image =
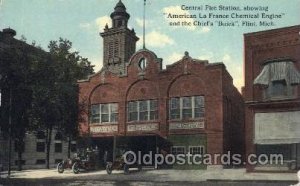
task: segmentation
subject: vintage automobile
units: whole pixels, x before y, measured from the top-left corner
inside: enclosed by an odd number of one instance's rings
[[[106,167],[107,174],[111,174],[112,172],[112,170],[123,170],[125,175],[130,173],[129,168],[138,168],[138,171],[141,171],[142,169],[142,165],[140,164],[134,163],[136,164],[129,165],[125,163],[124,158],[123,156],[119,156],[114,162],[107,162]],[[129,158],[131,157],[126,157]]]
[[[74,155],[74,158],[70,158],[63,161],[57,164],[57,169],[58,173],[63,173],[65,169],[70,169],[74,172],[73,173],[77,174],[82,171],[84,171],[95,170],[97,167],[96,156],[97,154],[98,153],[93,150],[91,151],[89,150],[85,151],[85,152]]]
[[[65,169],[72,169],[73,166],[75,162],[77,162],[81,160],[77,158],[69,158],[65,160],[64,160],[61,162],[57,164],[57,169],[58,173],[63,173]]]

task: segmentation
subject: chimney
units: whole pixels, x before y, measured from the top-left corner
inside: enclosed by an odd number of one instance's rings
[[[6,28],[2,30],[3,35],[9,37],[14,37],[16,35],[16,31],[10,28]]]

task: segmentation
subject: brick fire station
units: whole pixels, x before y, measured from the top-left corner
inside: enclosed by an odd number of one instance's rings
[[[145,153],[151,151],[159,153],[163,150],[175,154],[187,153],[196,154],[208,153],[213,154],[221,154],[228,151],[244,154],[244,115],[243,100],[238,90],[234,87],[232,78],[223,63],[210,63],[205,60],[197,60],[189,56],[188,52],[184,53],[182,59],[162,69],[162,59],[157,57],[155,53],[145,48],[136,52],[136,43],[139,39],[132,28],[132,31],[127,26],[130,15],[126,11],[126,6],[119,0],[110,16],[112,20],[112,27],[105,26],[104,31],[100,34],[103,39],[103,66],[101,70],[86,80],[79,81],[80,93],[78,101],[88,103],[81,115],[82,120],[80,127],[81,134],[90,137],[93,144],[99,146],[101,157],[106,150],[112,158],[116,156],[123,150],[141,151]],[[219,161],[216,166],[221,166]]]

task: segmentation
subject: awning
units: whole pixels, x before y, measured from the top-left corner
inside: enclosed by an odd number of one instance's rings
[[[255,113],[255,131],[254,144],[287,144],[300,143],[300,111],[295,111],[291,112],[284,112],[262,113]]]
[[[298,84],[300,83],[300,74],[296,68],[295,67],[293,62],[289,61],[281,61],[279,62],[275,62],[267,63],[264,67],[262,71],[256,78],[254,81],[254,84],[259,84],[267,86],[272,81],[285,80],[287,84],[293,85]]]

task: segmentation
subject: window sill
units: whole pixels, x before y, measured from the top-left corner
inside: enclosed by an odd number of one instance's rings
[[[143,124],[146,123],[144,124],[149,123],[159,123],[159,121],[157,120],[150,120],[148,121],[128,121],[125,123],[130,124]]]
[[[119,123],[117,122],[112,122],[114,123],[110,122],[106,122],[104,123],[90,123],[89,125],[93,126],[104,125],[116,125]]]
[[[204,117],[200,117],[202,118],[187,119],[178,119],[174,120],[176,119],[169,120],[167,121],[172,122],[189,122],[200,121],[204,121]]]

